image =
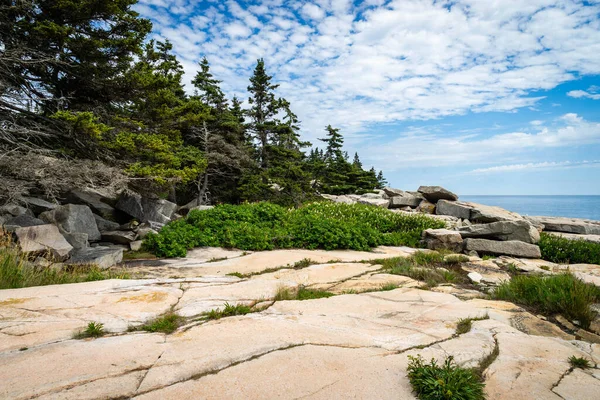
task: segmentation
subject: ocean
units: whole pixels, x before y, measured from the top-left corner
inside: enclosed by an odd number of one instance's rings
[[[460,196],[459,200],[478,203],[486,205],[497,206],[523,215],[536,216],[556,216],[600,220],[600,196],[541,196],[526,195],[520,196],[501,196],[479,195],[474,195],[470,196]]]

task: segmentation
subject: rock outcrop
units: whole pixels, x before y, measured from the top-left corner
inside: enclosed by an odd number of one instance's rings
[[[463,240],[460,233],[456,231],[445,229],[428,229],[424,231],[423,230],[422,239],[428,249],[435,250],[446,249],[455,252],[462,252],[463,248]]]
[[[73,248],[60,232],[56,225],[48,224],[18,228],[14,231],[17,239],[17,243],[24,254],[38,254],[43,255],[48,252],[54,260],[61,261],[67,259]]]
[[[421,204],[422,199],[410,194],[405,192],[403,194],[390,197],[389,204],[389,208],[397,208],[408,207],[415,208]]]
[[[89,207],[84,205],[67,204],[59,206],[52,210],[40,214],[39,218],[46,222],[58,226],[61,231],[68,233],[87,233],[89,241],[95,241],[100,240],[101,235],[98,229],[94,215]]]
[[[106,269],[118,264],[123,260],[123,249],[112,247],[97,247],[85,248],[75,251],[67,262],[70,265],[95,265],[101,269]]]
[[[545,231],[550,231],[588,235],[600,235],[600,221],[592,221],[583,219],[559,217],[550,217],[532,216],[525,218],[535,224],[543,225]]]
[[[518,241],[499,241],[469,238],[464,240],[465,247],[465,251],[475,251],[479,254],[506,255],[527,258],[541,258],[541,252],[539,247],[535,245]]]
[[[142,196],[134,192],[128,191],[124,191],[120,196],[118,201],[116,204],[116,208],[137,219],[141,222],[147,222],[151,221],[163,224],[170,222],[171,218],[178,208],[176,204],[163,199],[154,199]]]
[[[440,200],[436,206],[436,213],[440,215],[448,215],[463,219],[467,219],[473,222],[484,223],[503,221],[523,220],[523,217],[516,213],[508,211],[499,207],[491,206],[468,202]]]
[[[534,244],[538,242],[540,238],[538,230],[530,223],[524,220],[517,220],[513,221],[501,221],[484,224],[476,224],[458,228],[458,231],[463,238],[480,238],[507,241],[519,241]]]
[[[458,196],[450,191],[439,186],[420,186],[417,191],[423,195],[427,200],[433,203],[437,203],[440,200],[447,200],[454,201],[458,200]]]

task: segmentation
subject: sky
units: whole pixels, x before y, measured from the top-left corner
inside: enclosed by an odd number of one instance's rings
[[[420,185],[441,185],[461,195],[600,195],[600,0],[436,0],[356,0],[260,0],[250,1],[142,0],[133,8],[154,23],[152,38],[171,41],[185,71],[186,90],[192,91],[190,83],[203,56],[207,58],[216,78],[222,80],[222,88],[229,97],[249,98],[246,89],[257,59],[264,58],[267,71],[280,86],[275,94],[288,100],[301,121],[301,136],[318,146],[327,124],[340,128],[345,138],[345,148],[352,156],[356,150],[365,166],[382,170],[390,186],[413,191]]]

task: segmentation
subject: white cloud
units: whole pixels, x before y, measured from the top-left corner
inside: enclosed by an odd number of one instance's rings
[[[587,166],[600,166],[600,160],[588,161],[582,161],[541,162],[534,163],[503,165],[486,168],[480,168],[470,171],[470,174],[485,174],[492,173],[515,172],[530,170],[541,170],[552,169],[569,168]]]
[[[406,120],[425,120],[472,112],[513,111],[523,107],[532,107],[545,96],[542,92],[581,75],[600,73],[600,4],[596,2],[583,3],[577,0],[510,0],[496,1],[462,0],[453,1],[397,0],[387,1],[374,0],[355,6],[348,0],[315,0],[311,3],[294,0],[256,0],[250,4],[229,0],[204,9],[200,7],[186,19],[180,13],[178,23],[166,17],[170,3],[163,0],[146,0],[135,9],[154,20],[158,35],[171,39],[178,54],[186,59],[186,80],[195,74],[195,62],[206,55],[226,92],[247,97],[245,90],[257,58],[264,57],[268,71],[281,85],[278,94],[289,99],[301,120],[304,137],[311,140],[321,136],[323,127],[330,123],[351,136],[375,124]],[[187,31],[188,26],[205,36],[202,41]],[[177,0],[177,5],[184,8],[195,3],[188,0]],[[599,95],[588,89],[583,97],[594,98]]]
[[[571,97],[578,98],[589,98],[595,100],[600,100],[600,94],[589,93],[589,92],[582,90],[574,90],[568,92],[567,95]]]

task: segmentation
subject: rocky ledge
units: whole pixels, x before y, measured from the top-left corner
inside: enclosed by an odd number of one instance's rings
[[[350,204],[357,203],[368,204],[389,209],[394,212],[409,213],[420,213],[445,221],[447,229],[431,229],[423,232],[423,243],[430,249],[447,249],[472,255],[504,255],[537,259],[541,257],[540,249],[537,245],[542,231],[570,239],[580,239],[592,242],[600,242],[600,221],[560,217],[525,216],[497,207],[469,202],[459,201],[459,197],[450,191],[439,186],[420,186],[416,192],[386,187],[384,189],[362,195],[348,195],[336,196],[324,194],[323,197],[332,201]]]
[[[445,285],[429,290],[421,289],[423,282],[383,272],[375,259],[410,256],[415,249],[384,247],[373,252],[288,250],[250,253],[217,249],[196,249],[185,259],[130,264],[131,272],[155,277],[150,279],[104,281],[0,291],[0,379],[0,398],[87,399],[125,398],[148,399],[240,399],[310,398],[416,399],[406,375],[409,355],[441,360],[452,355],[460,366],[482,368],[488,399],[594,399],[600,389],[600,375],[594,366],[600,363],[600,345],[508,302],[486,300],[480,291]],[[505,264],[516,265],[524,270],[554,273],[553,268],[525,259],[482,260],[472,257],[466,265],[473,277],[485,283],[506,274]],[[140,333],[135,327],[167,313],[176,313],[186,321],[172,334]],[[278,299],[279,292],[300,287],[328,291],[337,296],[306,301]],[[224,307],[224,303],[249,306],[251,314],[211,320],[202,317],[210,310]],[[72,336],[92,321],[104,324],[107,335],[96,339],[76,339]],[[567,360],[572,356],[585,358],[593,365],[589,370],[573,369]],[[478,317],[468,332],[456,331],[459,320]],[[312,259],[298,267],[297,261]]]

